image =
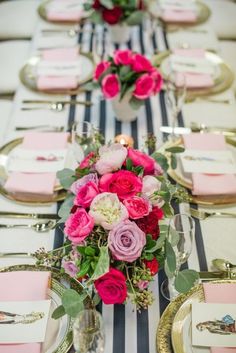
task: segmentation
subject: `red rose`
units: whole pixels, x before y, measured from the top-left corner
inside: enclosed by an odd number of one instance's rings
[[[120,171],[113,173],[109,173],[101,177],[99,185],[99,188],[101,192],[108,192],[117,194],[118,198],[122,200],[133,196],[142,191],[142,183],[140,178],[138,177],[132,172],[125,170],[120,170]]]
[[[148,74],[144,74],[138,78],[135,83],[135,88],[133,92],[133,95],[138,99],[143,100],[148,98],[153,93],[155,85],[155,82],[153,78]]]
[[[159,264],[156,258],[152,258],[154,259],[150,261],[144,260],[144,265],[145,263],[146,268],[150,269],[151,275],[153,275],[153,276],[158,272],[159,268]]]
[[[128,50],[116,50],[114,53],[114,61],[116,65],[131,65],[133,61],[132,55],[132,51],[127,49]]]
[[[124,200],[123,203],[127,209],[129,213],[129,217],[132,219],[138,219],[143,217],[149,214],[150,210],[151,209],[149,200],[138,196],[134,196]]]
[[[97,185],[92,181],[90,181],[84,185],[80,187],[78,192],[76,195],[74,202],[75,205],[80,206],[85,208],[89,207],[91,203],[94,198],[99,192]]]
[[[103,73],[110,67],[111,63],[107,61],[103,61],[99,63],[96,67],[94,73],[94,79],[97,80],[98,80]]]
[[[152,64],[151,63],[147,58],[140,54],[135,54],[133,58],[133,60],[132,69],[136,72],[151,72],[153,68]]]
[[[103,302],[106,304],[122,304],[125,300],[127,296],[126,278],[122,272],[114,268],[110,268],[109,272],[104,275],[98,279],[94,282],[95,286],[96,289]]]
[[[163,80],[161,75],[159,71],[155,68],[153,68],[150,74],[150,75],[153,79],[154,81],[154,85],[153,94],[157,94],[161,89],[162,88]]]
[[[150,213],[146,216],[140,219],[136,220],[136,223],[142,231],[143,231],[147,234],[150,234],[154,240],[158,240],[157,239],[160,233],[159,224],[159,219],[160,221],[163,217],[163,212],[160,208],[156,207],[154,207]]]
[[[122,8],[118,6],[116,6],[112,9],[104,9],[102,13],[103,19],[106,22],[111,25],[117,24],[120,20],[123,14]]]
[[[92,8],[97,9],[101,8],[101,5],[99,0],[95,0],[92,6]]]
[[[127,156],[132,162],[134,166],[142,166],[144,169],[144,173],[145,175],[149,174],[154,174],[155,166],[155,160],[151,157],[144,153],[134,149],[130,148],[128,150],[128,156]]]
[[[102,80],[102,91],[105,97],[108,99],[115,98],[113,97],[117,96],[120,91],[120,85],[118,77],[116,74],[107,74]]]
[[[82,169],[91,167],[94,162],[95,152],[91,151],[93,152],[91,152],[80,162],[79,167],[80,168]]]

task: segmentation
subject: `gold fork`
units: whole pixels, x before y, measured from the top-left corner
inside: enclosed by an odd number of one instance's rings
[[[195,210],[197,209],[190,208],[190,212],[191,216],[200,220],[204,220],[210,217],[216,216],[217,217],[236,217],[236,213],[226,212],[208,212],[200,210]]]

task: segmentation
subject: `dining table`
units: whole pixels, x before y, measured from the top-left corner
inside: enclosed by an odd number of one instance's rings
[[[28,88],[21,82],[14,96],[10,117],[1,116],[1,125],[0,145],[4,145],[12,140],[23,137],[25,132],[15,127],[23,126],[33,131],[37,125],[49,125],[55,127],[63,127],[64,131],[70,132],[74,122],[88,121],[95,126],[104,137],[106,142],[113,141],[117,135],[124,134],[133,137],[135,149],[145,149],[145,141],[150,134],[155,136],[157,150],[168,140],[168,134],[160,130],[160,126],[170,126],[172,117],[164,88],[158,94],[147,99],[137,115],[137,119],[130,123],[121,122],[116,119],[110,101],[103,98],[99,90],[80,92],[76,94],[50,94],[32,90]],[[175,40],[162,24],[157,21],[153,22],[146,16],[141,25],[131,27],[131,39],[125,44],[112,44],[106,26],[92,23],[88,20],[78,25],[49,23],[38,16],[34,34],[31,40],[29,58],[41,54],[43,49],[62,47],[78,47],[82,53],[93,53],[96,62],[110,54],[116,49],[123,49],[127,48],[145,55],[150,58],[168,50]],[[124,305],[117,304],[113,305],[98,304],[98,310],[102,313],[105,329],[105,353],[156,353],[158,340],[157,328],[163,313],[170,302],[161,295],[160,287],[166,276],[164,271],[160,270],[150,285],[155,299],[148,309],[138,311],[129,301]],[[234,263],[235,259],[236,239],[236,218],[230,217],[210,217],[202,220],[195,218],[195,233],[192,251],[188,260],[183,266],[198,271],[209,271],[213,269],[212,260],[216,258],[222,258]],[[210,126],[236,127],[236,104],[233,89],[229,87],[223,92],[213,96],[201,97],[184,104],[178,118],[177,127],[189,127],[192,121]],[[63,225],[44,233],[35,232],[34,229],[0,229],[1,248],[0,253],[10,252],[23,252],[32,253],[43,247],[47,251],[61,247],[64,241]],[[57,213],[61,205],[61,201],[43,205],[20,203],[0,195],[0,211],[34,213]],[[31,110],[22,110],[24,100],[41,100],[68,101],[72,102],[78,100],[92,102],[91,106],[69,104],[65,105],[61,111],[46,108]],[[236,204],[201,205],[194,203],[177,203],[172,204],[175,213],[189,213],[190,207],[199,210],[210,212],[236,212]],[[16,256],[4,257],[0,255],[0,268],[21,264],[35,264],[35,258]],[[64,31],[44,35],[44,30],[63,29]],[[73,36],[69,36],[67,32],[73,27],[77,30]],[[217,37],[211,44],[217,53]],[[9,223],[13,220],[2,217],[0,222]],[[207,28],[207,22],[195,28]],[[26,220],[18,219],[17,223],[24,224]],[[30,225],[35,220],[27,220]],[[70,352],[74,352],[75,348],[71,347]],[[191,33],[194,39],[195,33]]]

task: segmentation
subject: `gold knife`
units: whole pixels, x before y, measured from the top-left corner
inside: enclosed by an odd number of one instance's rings
[[[77,105],[82,105],[89,106],[93,105],[93,103],[88,101],[69,101],[64,100],[60,101],[41,100],[23,100],[22,103],[25,104],[57,104],[62,103],[60,104]]]
[[[203,280],[208,280],[225,279],[236,279],[236,272],[217,271],[210,272],[206,271],[205,271],[200,271],[199,274],[199,278]]]
[[[6,211],[0,211],[0,217],[15,218],[23,218],[40,219],[59,219],[59,216],[56,214],[47,214],[29,213],[22,213]]]

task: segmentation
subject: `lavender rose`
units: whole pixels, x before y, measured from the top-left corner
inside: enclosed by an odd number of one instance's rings
[[[137,226],[137,224],[128,220],[124,220],[126,221],[121,222],[117,225],[109,232],[108,241],[108,246],[111,252],[114,259],[130,262],[132,262],[139,258],[141,254],[143,248],[146,243],[146,236],[144,232]]]

